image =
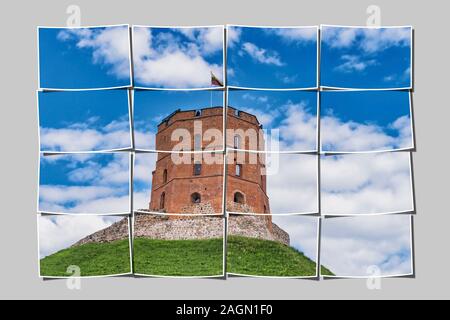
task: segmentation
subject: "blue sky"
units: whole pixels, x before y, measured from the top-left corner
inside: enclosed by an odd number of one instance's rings
[[[41,155],[40,160],[39,211],[59,213],[120,213],[129,212],[129,153],[116,153],[114,154],[82,154],[47,156]]]
[[[41,151],[73,151],[80,152],[106,150],[125,148],[131,148],[128,97],[127,90],[103,90],[99,91],[77,91],[55,92],[38,92]]]
[[[219,91],[163,91],[157,90],[153,91],[137,90],[134,94],[134,118],[135,140],[137,149],[145,149],[154,150],[155,136],[157,130],[157,126],[162,120],[173,112],[178,109],[185,110],[195,110],[212,106],[223,106],[223,92]],[[222,131],[223,128],[216,128]]]
[[[305,91],[279,91],[257,90],[230,90],[228,97],[229,106],[256,115],[260,123],[263,124],[263,129],[266,135],[267,150],[294,151],[309,151],[317,149],[317,93]],[[276,141],[275,130],[279,130],[279,146],[274,145],[271,141]],[[271,140],[270,135],[274,140]]]
[[[323,151],[346,152],[359,152],[388,150],[413,147],[410,107],[410,93],[406,91],[359,91],[329,92],[321,92],[321,135]]]
[[[321,86],[329,87],[370,89],[391,88],[409,88],[411,80],[411,27],[369,29],[367,28],[356,28],[323,26],[321,36]]]
[[[39,54],[40,88],[66,89],[87,89],[129,86],[131,84],[130,77],[129,35],[127,26],[116,26],[112,27],[78,28],[73,29],[65,28],[39,28]]]
[[[317,86],[317,28],[268,28],[246,27],[229,27],[228,32],[227,65],[228,75],[228,85],[235,86],[257,88],[312,88]]]
[[[163,28],[135,26],[133,32],[133,58],[135,83],[135,87],[172,88],[204,88],[211,87],[211,71],[218,79],[223,80],[223,62],[224,30],[223,26],[213,27],[187,28]]]

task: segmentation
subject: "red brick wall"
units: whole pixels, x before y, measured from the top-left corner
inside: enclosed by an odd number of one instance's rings
[[[195,191],[201,195],[201,203],[209,203],[215,213],[222,214],[223,174],[223,164],[207,164],[202,160],[201,176],[194,176],[194,156],[196,160],[199,155],[188,155],[191,159],[191,163],[174,165],[170,153],[159,153],[153,176],[151,197],[149,207],[150,211],[159,211],[161,194],[165,191],[165,201],[164,212],[171,213],[181,213],[186,212],[186,207],[192,205],[191,196]],[[228,159],[228,169],[227,179],[228,186],[226,198],[227,204],[232,204],[235,192],[239,190],[244,196],[246,206],[250,208],[252,213],[270,213],[269,199],[266,194],[266,186],[263,161],[258,158],[257,163],[249,164],[249,157],[254,155],[242,153],[240,154],[231,154]],[[202,133],[211,128],[218,129],[223,132],[223,108],[215,108],[203,109],[201,116],[195,118],[195,111],[182,111],[175,114],[160,125],[156,137],[156,144],[157,150],[171,150],[176,143],[171,141],[172,131],[179,128],[186,128],[191,134],[191,147],[194,147],[194,121],[202,121]],[[233,147],[234,141],[233,129],[247,130],[252,128],[256,134],[260,128],[257,118],[253,115],[240,111],[239,116],[235,115],[234,109],[228,108],[227,127],[228,127],[227,142],[228,146]],[[243,154],[245,159],[242,163],[242,172],[240,177],[236,177],[236,162],[239,162]],[[240,149],[248,148],[248,141],[241,137],[241,142],[246,142]],[[167,182],[163,182],[164,170],[167,170]],[[222,141],[217,141],[216,147],[221,148]],[[203,148],[209,142],[203,142]],[[239,211],[233,206],[234,211]]]

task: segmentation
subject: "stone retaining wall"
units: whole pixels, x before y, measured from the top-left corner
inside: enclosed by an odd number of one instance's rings
[[[224,219],[220,216],[188,216],[177,219],[170,219],[166,216],[162,216],[149,214],[135,214],[134,237],[142,237],[154,239],[171,240],[179,240],[202,239],[219,238],[223,237],[224,229]],[[229,235],[237,235],[247,237],[276,241],[288,245],[290,241],[288,234],[274,223],[268,226],[268,216],[255,216],[231,215],[229,218],[229,223],[228,227]],[[124,239],[128,238],[128,217],[103,230],[97,232],[77,242],[74,246],[95,242],[101,243]]]

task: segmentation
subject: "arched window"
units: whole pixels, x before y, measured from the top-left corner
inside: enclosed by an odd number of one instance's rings
[[[197,204],[201,202],[201,195],[198,193],[196,192],[192,194],[191,197],[191,202],[195,204]]]
[[[163,192],[160,197],[160,208],[161,210],[165,208],[165,192]]]
[[[245,199],[243,194],[239,192],[235,192],[234,197],[234,202],[236,203],[243,204],[245,203]]]
[[[195,113],[195,117],[200,117],[202,114],[202,110],[196,110]]]
[[[166,183],[168,178],[168,176],[167,169],[164,169],[163,174],[163,183]]]

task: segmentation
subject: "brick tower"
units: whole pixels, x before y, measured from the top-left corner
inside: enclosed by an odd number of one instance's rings
[[[152,188],[149,206],[150,211],[173,213],[206,214],[222,214],[223,180],[223,161],[207,162],[202,154],[185,154],[184,157],[191,157],[187,163],[174,163],[170,153],[159,153],[155,169],[152,173]],[[227,210],[235,212],[270,213],[269,201],[266,191],[266,182],[264,157],[259,157],[255,163],[255,154],[239,152],[229,152],[227,174]],[[188,130],[191,138],[190,145],[190,150],[202,151],[222,149],[223,139],[210,139],[205,133],[210,129],[223,131],[223,107],[212,107],[203,109],[183,111],[177,110],[161,121],[156,136],[156,150],[171,150],[179,141],[172,141],[172,135],[175,129]],[[259,145],[264,145],[263,135],[259,134],[261,126],[258,120],[254,115],[229,107],[227,111],[227,144],[228,148],[245,149],[249,147],[253,149]],[[220,153],[207,155],[212,159],[220,160],[224,156]],[[201,124],[201,133],[195,130]]]

